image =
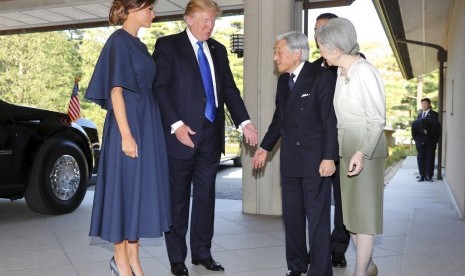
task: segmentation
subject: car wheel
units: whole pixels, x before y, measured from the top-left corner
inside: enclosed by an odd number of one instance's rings
[[[85,195],[87,188],[87,183],[89,176],[87,162],[82,150],[76,143],[60,138],[52,138],[44,143],[36,155],[30,177],[29,184],[25,193],[25,198],[28,205],[31,209],[39,213],[46,214],[62,214],[74,211],[81,203]]]
[[[242,167],[242,163],[241,156],[239,156],[233,159],[233,165],[236,167]]]

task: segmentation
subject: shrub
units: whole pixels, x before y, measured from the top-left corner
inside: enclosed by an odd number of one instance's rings
[[[394,164],[399,161],[404,159],[408,156],[416,155],[416,151],[414,147],[410,145],[396,145],[396,146],[389,148],[389,155],[387,159],[387,167],[388,167]]]

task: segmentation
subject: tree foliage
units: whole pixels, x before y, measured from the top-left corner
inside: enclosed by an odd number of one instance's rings
[[[54,110],[61,111],[66,110],[67,102],[65,99],[70,97],[74,81],[74,77],[80,70],[80,58],[75,43],[63,32],[52,32],[47,34],[41,33],[27,34],[4,36],[0,36],[0,47],[2,50],[0,53],[0,94],[1,98],[7,101]]]

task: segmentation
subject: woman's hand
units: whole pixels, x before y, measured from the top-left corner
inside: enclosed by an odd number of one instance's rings
[[[133,158],[137,158],[138,156],[138,149],[137,144],[132,136],[127,136],[129,137],[123,137],[122,140],[122,149],[125,154],[129,157]]]
[[[347,176],[355,176],[359,174],[363,168],[363,162],[364,156],[363,152],[359,151],[357,151],[352,157],[349,164],[349,169],[347,173]]]

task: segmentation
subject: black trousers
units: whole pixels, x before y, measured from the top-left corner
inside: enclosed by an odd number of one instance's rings
[[[417,146],[417,162],[419,170],[420,177],[424,179],[432,179],[434,172],[435,152],[437,143],[429,143],[427,142]]]
[[[331,178],[322,178],[318,177],[306,178],[283,177],[281,182],[282,192],[283,219],[285,228],[285,236],[286,258],[288,269],[305,272],[309,275],[321,275],[327,276],[332,275],[330,244],[330,217],[331,195]],[[306,234],[308,224],[308,238],[309,250],[307,249]],[[309,261],[311,258],[311,263],[309,268]]]
[[[334,215],[333,220],[334,226],[333,230],[331,234],[331,251],[336,253],[343,254],[346,252],[350,242],[350,235],[345,226],[343,222],[342,204],[340,182],[340,169],[339,162],[336,162],[336,172],[332,177],[332,181],[334,204]]]
[[[213,124],[205,119],[199,143],[193,156],[189,159],[185,160],[173,158],[169,158],[170,181],[172,212],[172,218],[173,224],[169,232],[165,234],[165,240],[169,259],[171,263],[185,261],[187,254],[186,236],[189,225],[190,198],[192,186],[192,207],[190,229],[190,246],[192,259],[205,259],[211,257],[211,245],[214,229],[215,187],[215,181],[220,159],[221,151],[221,145],[220,124],[218,118]]]

